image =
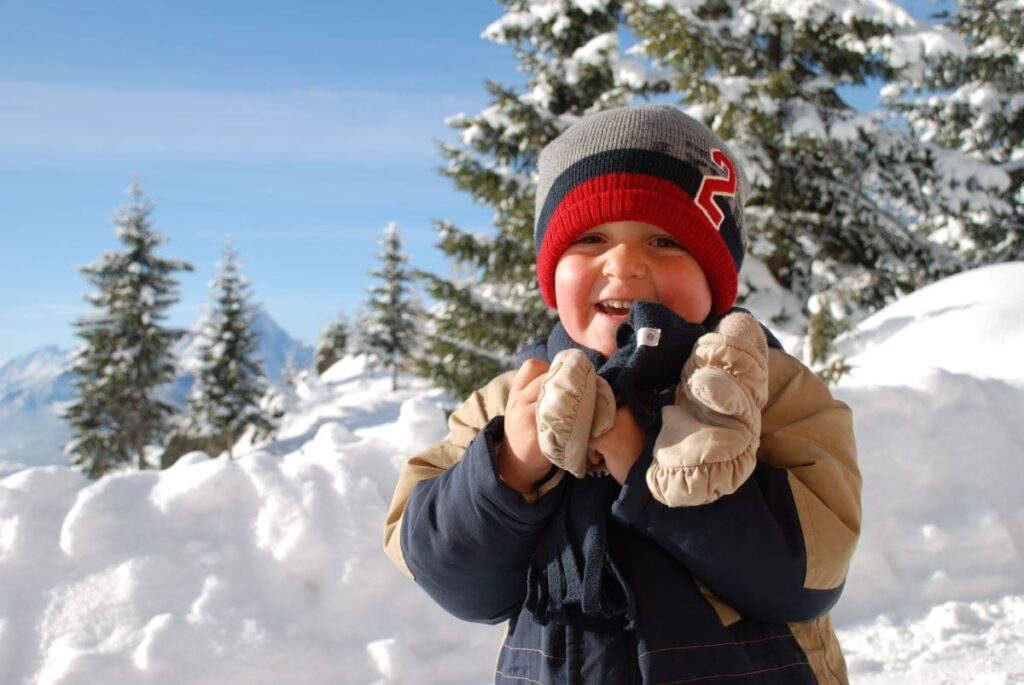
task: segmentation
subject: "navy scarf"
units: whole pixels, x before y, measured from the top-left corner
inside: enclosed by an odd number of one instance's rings
[[[621,488],[611,476],[589,476],[583,479],[565,478],[563,495],[559,508],[545,527],[528,572],[525,606],[540,624],[556,623],[566,625],[591,620],[620,622],[631,629],[635,620],[633,595],[615,559],[613,539],[609,536],[608,517]],[[551,361],[559,351],[571,348],[582,350],[615,393],[618,406],[628,406],[646,434],[644,453],[648,458],[660,427],[660,409],[672,401],[682,367],[698,337],[708,330],[702,324],[690,324],[661,304],[639,301],[632,306],[628,319],[619,326],[616,335],[617,350],[609,359],[573,341],[559,322],[546,340],[520,353],[519,363],[530,357]],[[656,346],[651,344],[653,329],[658,330]],[[647,463],[643,456],[637,463]]]

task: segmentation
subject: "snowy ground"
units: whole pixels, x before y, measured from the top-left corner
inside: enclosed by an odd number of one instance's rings
[[[445,433],[439,395],[414,378],[393,394],[387,378],[350,359],[337,364],[321,381],[299,386],[278,441],[232,462],[195,453],[165,472],[126,472],[92,483],[63,466],[28,469],[0,480],[0,685],[92,685],[96,683],[231,685],[359,683],[488,683],[501,628],[463,624],[445,615],[393,568],[381,551],[383,518],[401,461]],[[855,685],[926,684],[1024,685],[1024,437],[1024,360],[1024,263],[967,273],[920,291],[866,321],[842,348],[856,368],[835,391],[854,408],[865,488],[864,535],[836,619]]]

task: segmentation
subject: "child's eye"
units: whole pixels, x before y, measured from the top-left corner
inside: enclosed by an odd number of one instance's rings
[[[601,236],[594,234],[585,234],[579,238],[576,242],[582,244],[596,244],[601,242]]]
[[[683,249],[679,242],[672,238],[667,236],[658,236],[653,240],[655,247],[666,248],[676,248]]]

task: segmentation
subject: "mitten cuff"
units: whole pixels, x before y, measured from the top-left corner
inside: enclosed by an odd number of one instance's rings
[[[717,416],[712,424],[692,405],[670,405],[662,409],[663,427],[655,443],[652,462],[647,471],[646,480],[652,496],[669,507],[692,506],[707,504],[736,491],[752,473],[756,465],[756,451],[759,443],[758,433],[735,417]]]

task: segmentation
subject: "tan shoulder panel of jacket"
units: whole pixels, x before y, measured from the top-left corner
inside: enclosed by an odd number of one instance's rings
[[[412,573],[405,562],[400,543],[400,528],[402,516],[411,494],[417,483],[423,480],[436,477],[462,459],[466,449],[475,437],[494,416],[503,415],[515,371],[509,371],[495,378],[482,388],[472,393],[465,401],[448,419],[449,435],[442,441],[411,458],[402,468],[387,515],[384,536],[385,551],[402,572],[412,578]]]
[[[844,581],[860,533],[861,517],[861,475],[857,465],[852,413],[847,405],[833,397],[825,384],[809,369],[792,356],[772,348],[769,352],[769,399],[762,413],[761,438],[757,458],[769,465],[786,469],[803,533],[807,557],[807,570],[804,585],[810,589],[833,589]]]

